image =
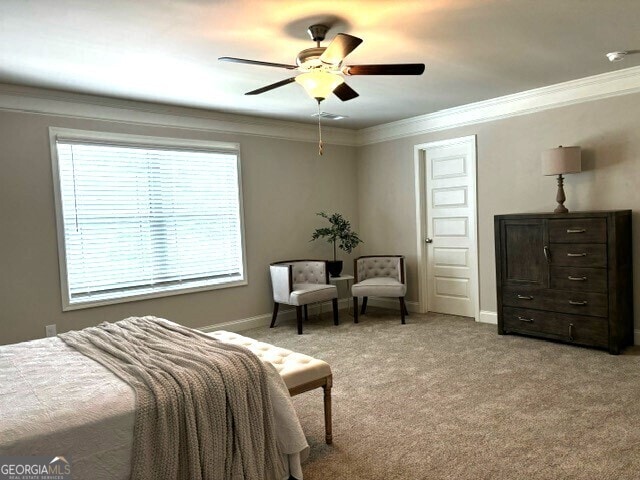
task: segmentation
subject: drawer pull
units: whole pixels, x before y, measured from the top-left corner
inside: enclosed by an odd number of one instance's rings
[[[521,322],[532,323],[534,322],[534,320],[530,318],[526,318],[524,317],[518,316],[518,320],[523,321]]]
[[[523,300],[533,300],[533,296],[531,296],[517,295],[517,298]]]
[[[566,278],[571,281],[586,281],[587,279],[587,277],[585,276],[579,277],[575,277],[570,275]]]
[[[586,229],[568,229],[566,230],[567,234],[574,234],[585,233],[586,231]]]
[[[579,253],[567,253],[567,256],[570,257],[586,257],[587,255],[587,253],[586,252],[583,252]]]
[[[551,263],[551,256],[549,248],[546,244],[543,248],[543,252],[547,263]]]
[[[571,305],[578,306],[583,306],[587,305],[588,302],[586,301],[577,301],[569,300],[569,304]]]
[[[570,341],[574,341],[573,335],[573,331],[574,325],[570,323],[569,326],[569,339]]]

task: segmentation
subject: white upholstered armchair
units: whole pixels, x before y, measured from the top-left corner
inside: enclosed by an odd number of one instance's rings
[[[367,301],[369,296],[378,297],[399,297],[401,323],[405,325],[405,317],[408,313],[404,300],[406,291],[404,261],[404,257],[399,255],[392,256],[362,256],[354,260],[354,283],[352,287],[352,291],[354,310],[354,322],[358,324],[358,296],[363,298],[361,314],[366,314]]]
[[[307,304],[331,300],[333,307],[333,317],[335,326],[339,324],[338,313],[338,294],[336,286],[329,284],[329,274],[325,260],[292,260],[272,263],[270,269],[273,290],[274,308],[270,327],[274,328],[280,304],[293,305],[296,309],[298,335],[303,333],[302,319],[303,307],[305,320],[308,319]]]

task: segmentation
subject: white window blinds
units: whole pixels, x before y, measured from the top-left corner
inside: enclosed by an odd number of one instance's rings
[[[244,282],[244,268],[238,151],[219,151],[202,149],[107,143],[103,141],[71,140],[58,136],[55,141],[59,179],[59,200],[62,213],[66,291],[62,295],[67,307],[92,305],[181,291],[208,288]]]

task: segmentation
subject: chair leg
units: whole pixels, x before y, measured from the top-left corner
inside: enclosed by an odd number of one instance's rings
[[[366,312],[368,297],[364,296],[366,297],[363,297],[362,307],[360,313],[362,315],[364,315]]]
[[[336,298],[332,299],[333,313],[333,317],[334,325],[339,325],[338,308],[338,300],[339,299]]]
[[[278,312],[279,307],[279,303],[275,302],[274,301],[274,306],[271,324],[270,323],[270,328],[273,328],[275,325],[276,320]]]
[[[324,395],[324,405],[325,427],[325,438],[326,444],[332,444],[332,423],[331,400],[332,376],[329,376],[325,385],[323,385]]]
[[[308,305],[305,304],[304,307],[304,320],[308,322]]]
[[[405,318],[406,306],[404,301],[404,297],[399,297],[400,308],[401,314],[401,323],[404,324],[405,324]]]
[[[358,323],[358,298],[359,297],[355,296],[353,298],[353,305],[354,319],[354,323]]]
[[[302,313],[302,306],[296,306],[297,324],[298,333],[300,336],[303,332]]]

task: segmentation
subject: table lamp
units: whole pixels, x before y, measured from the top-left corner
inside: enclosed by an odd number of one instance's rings
[[[542,153],[542,173],[547,176],[554,175],[558,175],[558,187],[556,199],[559,205],[555,208],[554,213],[567,213],[568,209],[563,205],[566,199],[563,187],[563,174],[573,173],[577,173],[581,172],[581,150],[579,146],[574,146],[566,147],[558,146],[560,147],[547,150]]]

